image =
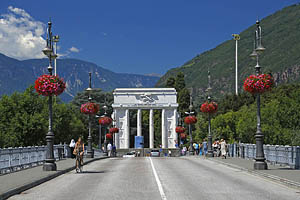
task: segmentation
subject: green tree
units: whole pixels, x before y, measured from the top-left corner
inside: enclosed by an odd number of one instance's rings
[[[184,73],[180,72],[176,75],[175,84],[175,88],[178,93],[180,93],[180,91],[186,87],[184,76]]]
[[[174,77],[170,77],[167,79],[166,86],[168,88],[175,88],[175,83],[176,81]]]

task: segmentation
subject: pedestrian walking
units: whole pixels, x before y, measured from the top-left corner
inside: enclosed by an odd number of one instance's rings
[[[202,144],[203,148],[203,155],[206,156],[207,152],[208,145],[207,144],[206,140],[204,139]]]
[[[69,145],[71,153],[71,158],[73,158],[73,159],[77,157],[73,154],[73,152],[75,147],[75,143],[76,144],[74,139],[71,139],[71,141]]]
[[[197,143],[195,143],[195,154],[198,155],[199,155],[199,144]]]
[[[221,148],[221,152],[222,158],[225,158],[226,160],[226,153],[227,153],[226,149],[227,145],[225,140],[223,139],[221,139],[221,143],[220,144]]]
[[[108,156],[111,157],[112,155],[112,145],[110,142],[107,146]]]
[[[185,157],[187,149],[185,145],[182,149],[182,152]]]

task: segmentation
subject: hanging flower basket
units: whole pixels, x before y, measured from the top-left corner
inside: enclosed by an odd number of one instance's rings
[[[212,102],[208,103],[210,102],[206,102],[202,104],[200,110],[202,111],[200,112],[207,113],[211,113],[211,114],[216,112],[218,108],[218,104],[216,102]]]
[[[181,133],[180,136],[181,139],[185,139],[187,135],[185,133]]]
[[[181,126],[177,126],[176,129],[176,133],[184,133],[186,129],[185,128]]]
[[[88,103],[82,104],[80,109],[82,113],[87,114],[96,114],[99,110],[99,105],[95,103],[89,102]]]
[[[268,74],[261,74],[257,76],[255,75],[251,75],[248,77],[246,79],[243,86],[245,91],[246,91],[252,94],[263,93],[267,91],[271,90],[272,87],[274,83],[274,80],[272,76]]]
[[[103,126],[107,126],[111,124],[112,123],[112,119],[109,117],[101,117],[99,120],[99,124],[101,124]]]
[[[66,87],[66,86],[63,80],[57,76],[51,75],[43,75],[38,78],[37,78],[35,82],[35,86],[36,92],[40,95],[47,96],[51,96],[55,95],[57,96],[61,94],[64,90]]]
[[[112,139],[112,134],[111,133],[107,133],[106,135],[106,139]]]
[[[187,124],[195,124],[197,122],[197,118],[194,116],[187,116],[186,118],[185,116],[184,123]]]
[[[113,127],[109,129],[109,133],[113,133],[111,134],[118,133],[119,132],[119,128],[115,127]]]

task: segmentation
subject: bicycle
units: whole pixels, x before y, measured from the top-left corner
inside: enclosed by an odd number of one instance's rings
[[[76,173],[80,173],[78,172],[82,173],[83,170],[82,159],[80,155],[80,152],[77,152],[75,166],[76,164]]]

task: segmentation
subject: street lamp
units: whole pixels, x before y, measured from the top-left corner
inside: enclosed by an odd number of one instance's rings
[[[212,141],[211,124],[211,114],[209,111],[208,116],[208,142],[207,157],[214,157],[212,145]],[[208,71],[208,85],[207,92],[208,94],[207,99],[208,103],[210,103],[212,99],[211,98],[211,89],[212,91],[211,84],[211,80],[210,71]]]
[[[238,95],[238,42],[240,39],[240,35],[238,34],[232,34],[232,37],[233,35],[235,42],[236,40],[236,53],[235,58],[236,70],[235,68],[236,74],[236,78],[235,83],[236,89],[235,87],[236,91],[236,95]]]
[[[256,141],[256,155],[255,159],[254,168],[256,170],[265,170],[268,168],[265,160],[263,146],[264,140],[264,136],[261,130],[261,124],[260,103],[260,94],[258,93],[256,94],[257,106],[257,129],[255,137]],[[257,20],[256,23],[256,27],[254,43],[254,49],[250,56],[253,58],[256,58],[257,63],[255,67],[256,74],[259,75],[261,74],[261,68],[259,64],[259,56],[265,49],[262,45],[262,31],[259,20]]]
[[[190,143],[190,149],[189,151],[190,155],[194,155],[193,143],[192,130],[191,123],[188,124],[189,129]],[[194,114],[194,112],[192,112],[193,107],[192,102],[192,94],[191,92],[190,99],[189,112],[186,112],[184,113],[190,116]]]
[[[104,152],[107,157],[108,152],[107,151],[107,140],[106,136],[107,130],[107,126],[105,126],[104,136],[105,134],[104,141]],[[108,107],[105,105],[104,104],[103,108],[105,112],[104,115],[105,117],[107,115],[107,111]]]
[[[43,166],[43,171],[56,171],[57,168],[54,157],[53,145],[54,141],[54,134],[52,128],[53,122],[52,111],[53,113],[52,106],[52,97],[53,96],[49,95],[48,103],[49,111],[49,127],[48,132],[46,135],[47,148],[46,151],[46,157],[45,162]],[[56,54],[53,53],[53,48],[52,33],[51,29],[52,25],[51,20],[49,23],[48,21],[47,39],[47,43],[46,47],[42,50],[45,55],[49,58],[49,65],[47,69],[48,69],[50,75],[52,75],[52,69],[53,71],[52,63],[52,59],[56,58]]]
[[[92,138],[91,133],[92,125],[91,118],[91,114],[89,114],[88,119],[89,123],[89,127],[88,144],[87,153],[86,157],[88,158],[92,158],[94,157],[94,153],[92,147]],[[88,100],[90,104],[92,100],[91,94],[92,90],[91,81],[91,72],[89,72],[89,88],[86,89],[86,91],[87,91],[89,95]]]
[[[57,44],[59,41],[59,35],[55,35],[57,36],[53,36],[53,41],[55,44],[55,55],[57,55]],[[54,74],[56,77],[57,73],[56,69],[57,63],[57,59],[56,58],[58,57],[55,57],[54,62]]]

